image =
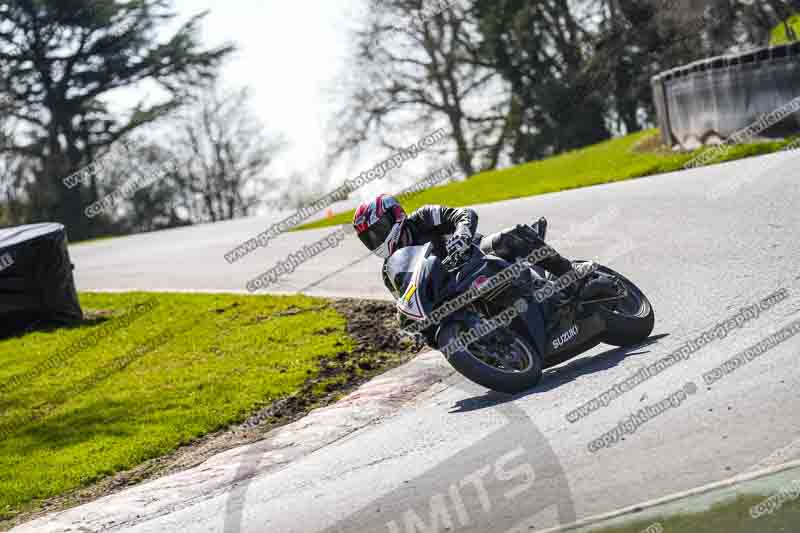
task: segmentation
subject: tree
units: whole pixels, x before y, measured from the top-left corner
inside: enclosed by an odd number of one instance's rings
[[[481,57],[510,83],[514,111],[512,125],[508,134],[511,161],[520,162],[536,159],[607,139],[611,134],[606,126],[607,100],[589,88],[581,75],[584,68],[592,29],[587,21],[597,15],[589,2],[578,2],[578,7],[565,0],[543,0],[534,2],[518,0],[476,0],[475,5],[482,35]]]
[[[333,159],[372,142],[393,150],[409,143],[410,131],[418,135],[444,126],[450,131],[452,143],[438,154],[454,153],[461,170],[468,176],[498,165],[508,119],[509,105],[503,94],[507,89],[496,71],[476,60],[478,31],[471,10],[460,2],[452,2],[440,9],[426,10],[423,0],[370,0],[371,12],[363,28],[356,33],[357,49],[353,71],[357,73],[346,106],[337,116],[338,136],[332,150]]]
[[[0,227],[15,225],[19,224],[26,220],[30,203],[33,199],[26,193],[30,184],[24,179],[31,174],[25,168],[25,159],[17,154],[0,158]],[[0,131],[0,146],[5,145],[11,141],[5,132]]]
[[[332,150],[335,157],[375,141],[394,150],[398,132],[422,131],[436,121],[449,125],[458,162],[466,174],[494,167],[501,161],[524,162],[592,144],[617,134],[636,132],[655,123],[651,78],[659,72],[703,58],[769,44],[770,30],[798,11],[800,0],[463,0],[435,10],[423,9],[427,3],[420,0],[371,1],[372,10],[364,27],[358,34],[354,87],[345,108],[337,119],[340,135]]]
[[[510,135],[511,159],[518,163],[595,143],[614,134],[635,132],[654,123],[651,78],[661,71],[730,49],[737,43],[752,42],[760,31],[748,20],[758,18],[752,12],[761,12],[765,7],[748,6],[742,1],[714,0],[710,2],[702,0],[474,0],[483,37],[482,51],[486,62],[493,65],[512,86],[512,103],[517,110]]]
[[[192,224],[191,218],[179,215],[177,207],[180,202],[181,193],[175,156],[167,147],[149,140],[145,134],[112,145],[112,150],[104,154],[101,160],[104,164],[103,179],[97,183],[98,204],[108,201],[109,205],[92,217],[95,229],[104,235],[120,235],[153,231]]]
[[[743,0],[711,0],[708,4],[709,17],[707,17],[709,24],[708,32],[710,37],[708,51],[709,55],[716,55],[732,51],[739,51],[747,48],[768,46],[773,28],[787,20],[800,9],[800,0],[761,0],[757,1]]]
[[[8,114],[18,122],[15,140],[2,148],[4,153],[21,155],[32,162],[36,194],[46,200],[33,206],[32,219],[56,219],[66,223],[72,239],[86,238],[94,233],[91,220],[83,216],[82,205],[98,200],[98,187],[94,176],[87,187],[65,188],[60,181],[92,160],[112,143],[175,109],[187,101],[189,91],[213,78],[221,61],[234,49],[230,46],[204,50],[199,43],[198,27],[205,13],[193,17],[166,40],[159,40],[157,33],[159,27],[175,18],[168,0],[13,0],[0,3],[0,79],[6,80],[2,92],[8,101]],[[142,102],[127,112],[125,118],[112,114],[102,99],[112,91],[136,85],[147,80],[157,83],[169,96],[165,102],[149,106]]]
[[[214,221],[227,220],[252,214],[255,208],[263,203],[266,191],[276,184],[266,175],[266,170],[285,144],[279,136],[269,136],[249,106],[249,92],[245,89],[227,92],[212,87],[200,100],[199,105],[177,120],[178,135],[172,142],[174,157],[178,162],[176,176],[180,200],[177,205],[183,208],[192,221]]]

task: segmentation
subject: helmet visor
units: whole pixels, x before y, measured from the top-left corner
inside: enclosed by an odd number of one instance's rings
[[[370,251],[374,251],[382,245],[390,235],[394,225],[393,217],[387,211],[379,220],[373,224],[365,231],[359,234],[359,238],[362,242]]]

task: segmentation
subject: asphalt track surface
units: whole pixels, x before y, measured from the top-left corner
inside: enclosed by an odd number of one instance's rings
[[[489,393],[455,375],[395,415],[267,475],[257,476],[238,487],[236,494],[222,493],[120,530],[142,532],[169,531],[247,532],[386,531],[462,531],[533,531],[628,506],[738,475],[789,445],[773,462],[800,459],[800,446],[792,446],[800,432],[800,336],[789,339],[708,388],[701,375],[800,316],[800,184],[800,154],[784,153],[701,169],[476,207],[484,234],[543,215],[550,220],[549,240],[568,257],[596,259],[624,273],[647,293],[657,313],[653,342],[629,351],[602,346],[548,371],[540,387],[513,398]],[[316,241],[331,229],[287,234],[232,266],[222,258],[227,249],[266,228],[265,220],[255,218],[77,246],[72,249],[79,290],[188,290],[243,291],[246,281],[305,243]],[[308,294],[384,298],[378,259],[357,260],[364,255],[359,243],[353,238],[305,264],[279,284],[279,291],[292,292],[313,285]],[[588,416],[571,424],[565,414],[716,324],[782,287],[791,291],[786,300]],[[612,447],[591,453],[586,446],[630,414],[671,394],[691,382],[697,391]]]

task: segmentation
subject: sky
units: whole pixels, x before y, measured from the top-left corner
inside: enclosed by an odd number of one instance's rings
[[[354,74],[348,70],[353,50],[352,33],[366,17],[367,0],[171,0],[178,18],[162,30],[162,39],[167,39],[192,16],[207,10],[200,37],[207,48],[232,43],[239,49],[223,63],[219,76],[223,88],[236,89],[245,86],[250,88],[252,108],[268,133],[282,134],[289,145],[267,170],[269,178],[279,180],[278,190],[314,191],[310,198],[317,199],[392,156],[387,150],[368,147],[357,157],[345,157],[332,169],[325,168],[325,157],[335,112],[348,103],[342,97],[338,81]],[[378,194],[397,192],[412,184],[421,182],[448,164],[425,153],[417,159],[405,162],[398,168],[351,193],[348,200],[334,209],[374,197]],[[166,95],[152,82],[112,94],[107,101],[117,111],[131,108],[143,99],[149,104],[164,100]],[[399,143],[410,146],[430,131],[420,131],[418,137]],[[271,210],[266,203],[256,214],[265,215]]]
[[[239,49],[223,64],[220,77],[223,87],[234,88],[248,85],[251,89],[251,106],[267,131],[283,134],[288,142],[288,148],[270,169],[270,174],[284,177],[296,173],[307,183],[318,181],[320,168],[326,148],[326,126],[337,106],[333,94],[337,79],[346,69],[350,42],[348,35],[363,12],[363,2],[356,0],[173,0],[173,8],[180,15],[173,25],[164,29],[164,36],[171,34],[178,25],[199,12],[209,10],[202,27],[201,39],[209,47],[232,43]],[[156,101],[160,92],[152,85],[116,95],[113,100],[120,108],[131,105],[143,97]],[[333,188],[333,182],[342,182],[346,177],[346,169],[339,169],[328,188]]]
[[[325,151],[325,126],[333,109],[333,103],[326,93],[335,86],[336,76],[346,65],[348,41],[347,36],[358,3],[345,0],[175,0],[174,7],[181,15],[186,17],[207,9],[209,13],[203,27],[203,40],[211,46],[232,42],[240,48],[221,70],[223,83],[232,87],[247,85],[252,88],[252,106],[266,127],[281,132],[288,138],[291,148],[279,163],[287,171],[292,168],[301,170]]]

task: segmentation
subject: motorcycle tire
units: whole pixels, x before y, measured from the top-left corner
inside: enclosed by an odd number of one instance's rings
[[[650,336],[654,327],[654,310],[646,295],[632,282],[617,272],[607,267],[600,265],[597,270],[614,277],[628,289],[628,294],[623,302],[596,303],[598,313],[605,319],[607,326],[607,332],[603,342],[615,346],[628,347],[642,343]]]
[[[503,370],[486,362],[473,354],[471,350],[479,341],[451,354],[447,359],[454,369],[471,381],[495,391],[511,394],[515,394],[535,387],[541,379],[543,362],[540,355],[532,344],[525,338],[517,335],[510,331],[514,338],[514,346],[517,350],[521,350],[526,360],[523,368]],[[469,325],[458,319],[442,326],[437,339],[437,346],[444,347],[454,341],[463,333],[469,329]]]

